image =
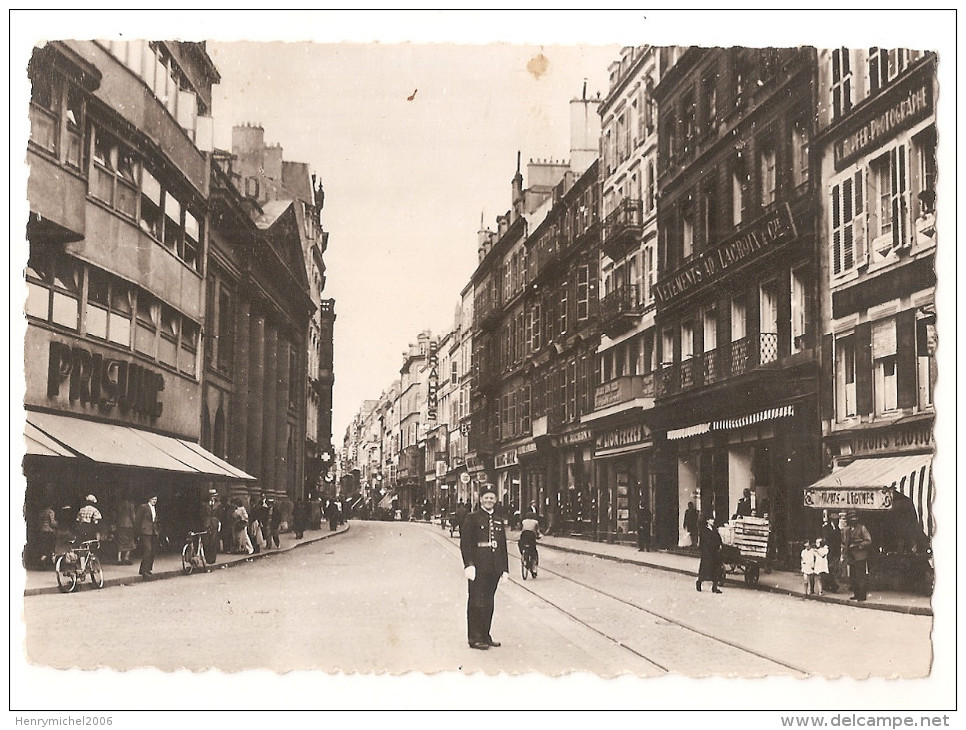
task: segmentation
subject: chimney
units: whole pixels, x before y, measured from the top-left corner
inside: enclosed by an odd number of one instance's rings
[[[517,159],[516,172],[511,182],[512,190],[512,221],[517,220],[522,215],[524,202],[523,179],[521,172],[521,154],[518,150]]]
[[[600,104],[600,98],[592,99],[586,99],[586,81],[585,81],[581,99],[571,99],[570,106],[571,140],[570,151],[570,166],[574,173],[579,176],[588,168],[599,155],[599,143],[601,131],[601,121],[598,111]]]

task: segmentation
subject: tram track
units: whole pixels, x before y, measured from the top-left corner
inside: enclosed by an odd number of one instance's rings
[[[736,673],[736,667],[743,667],[742,676],[767,676],[777,674],[808,676],[811,672],[786,659],[774,656],[748,645],[721,637],[701,627],[597,586],[561,571],[541,565],[539,576],[553,576],[555,581],[522,580],[518,573],[518,551],[510,547],[511,584],[579,625],[662,672],[691,676]],[[457,539],[437,534],[442,544],[458,551]]]

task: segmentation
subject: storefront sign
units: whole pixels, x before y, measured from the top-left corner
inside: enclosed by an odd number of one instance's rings
[[[484,471],[485,467],[483,461],[480,457],[470,456],[466,456],[466,467],[470,473],[479,473]]]
[[[537,446],[535,442],[528,442],[518,447],[517,451],[518,457],[528,455],[537,452]]]
[[[675,271],[670,275],[658,281],[654,289],[658,304],[668,304],[674,299],[711,282],[725,272],[758,257],[763,249],[769,248],[786,239],[794,238],[797,233],[790,207],[787,203],[777,207],[742,230],[735,236],[698,257],[694,262]]]
[[[887,487],[876,487],[868,488],[855,487],[838,489],[820,488],[807,488],[804,492],[804,506],[819,509],[837,509],[888,510],[892,508],[894,491]]]
[[[635,424],[600,433],[596,436],[595,446],[597,451],[639,444],[650,443],[650,431],[642,424]]]
[[[109,411],[116,407],[124,414],[130,412],[154,420],[161,416],[163,405],[159,400],[159,393],[164,390],[164,379],[161,374],[125,360],[111,359],[83,348],[52,341],[50,345],[48,366],[47,397],[58,398],[64,385],[68,385],[68,398],[70,402],[95,405],[103,411]]]
[[[558,442],[560,446],[572,446],[592,440],[592,435],[589,429],[583,429],[572,433],[564,434],[558,437]]]
[[[429,351],[429,372],[427,388],[427,420],[434,421],[437,419],[438,398],[438,344],[435,340],[430,342]]]
[[[511,449],[495,455],[495,469],[504,468],[518,464],[518,456],[517,449]]]
[[[840,441],[839,453],[847,453],[857,456],[894,453],[905,451],[920,450],[932,447],[934,438],[933,423],[929,421],[883,429],[876,429],[866,433],[853,434],[850,438]]]
[[[460,479],[460,483],[465,485],[470,483],[471,479],[470,475],[467,473],[461,473],[459,479]]]
[[[893,88],[865,110],[856,114],[856,119],[847,127],[847,131],[833,143],[834,167],[838,170],[842,170],[858,157],[881,145],[883,140],[892,137],[934,113],[933,90],[931,76],[927,73],[920,73]]]

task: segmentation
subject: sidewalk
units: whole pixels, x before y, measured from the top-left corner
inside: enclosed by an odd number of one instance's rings
[[[593,556],[614,561],[647,566],[658,569],[685,574],[693,581],[697,573],[699,558],[696,551],[693,555],[682,552],[659,551],[641,552],[634,545],[601,543],[583,539],[545,536],[540,538],[539,546],[561,551]],[[870,591],[865,602],[850,601],[847,585],[840,585],[839,593],[826,593],[821,596],[811,596],[808,600],[842,604],[860,608],[932,616],[931,597],[892,591]],[[752,587],[745,583],[743,573],[729,573],[723,588],[727,590],[763,590],[790,595],[802,599],[802,575],[788,571],[772,570],[768,572],[761,570],[758,586]]]
[[[262,559],[347,532],[349,528],[348,522],[336,531],[330,532],[326,524],[321,530],[307,530],[302,539],[297,540],[291,532],[280,535],[281,547],[277,549],[263,549],[257,554],[249,555],[226,553],[219,553],[216,563],[210,566],[210,570],[220,570]],[[101,553],[99,556],[103,565],[104,588],[145,583],[144,579],[138,574],[139,561],[135,554],[132,565],[118,565],[107,562],[108,555]],[[24,596],[59,592],[56,574],[52,569],[43,571],[32,569],[26,571]],[[189,578],[182,571],[180,549],[176,552],[168,552],[156,555],[153,572],[155,580],[179,577]],[[87,579],[76,587],[74,592],[95,590]]]

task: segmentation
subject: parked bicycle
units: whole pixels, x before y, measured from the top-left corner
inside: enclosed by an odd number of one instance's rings
[[[99,540],[85,540],[75,547],[76,540],[71,540],[69,549],[64,553],[56,557],[54,566],[60,591],[66,593],[74,591],[78,583],[84,582],[89,575],[91,584],[96,588],[103,588],[104,584],[103,570],[98,557],[94,551],[99,547]]]
[[[208,565],[204,549],[203,537],[208,533],[204,531],[200,532],[189,532],[182,550],[182,565],[183,573],[187,575],[192,573],[195,569],[207,571]]]

